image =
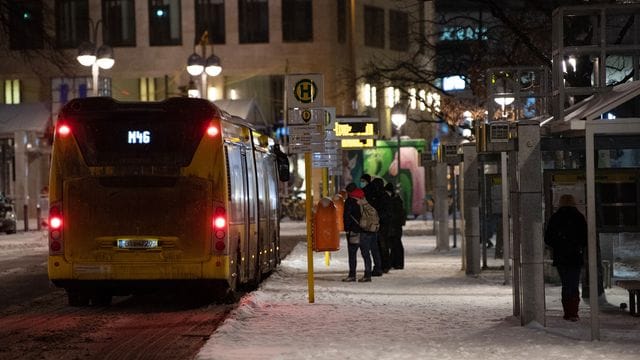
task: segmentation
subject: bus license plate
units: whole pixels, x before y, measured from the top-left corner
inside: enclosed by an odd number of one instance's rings
[[[125,249],[149,249],[158,247],[158,240],[142,239],[118,239],[117,244],[118,248]]]

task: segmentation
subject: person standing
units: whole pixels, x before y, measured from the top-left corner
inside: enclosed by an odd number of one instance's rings
[[[383,186],[384,184],[382,179],[372,179],[370,175],[365,173],[361,177],[361,184],[364,185],[362,189],[365,195],[366,200],[375,208],[378,214],[380,220],[384,216],[381,212],[382,210],[382,204],[384,201],[381,197],[382,193],[384,193]],[[373,276],[382,276],[384,270],[380,247],[379,240],[380,231],[375,233],[375,238],[371,247],[371,252],[373,259],[374,265],[372,273]]]
[[[385,192],[390,196],[389,207],[389,215],[387,231],[385,235],[390,246],[390,260],[391,268],[396,269],[404,269],[404,250],[401,238],[402,236],[402,229],[406,222],[406,216],[402,199],[396,192],[393,184],[387,183],[385,186]]]
[[[379,230],[377,233],[377,243],[380,255],[379,267],[375,262],[375,256],[374,259],[374,272],[375,274],[377,269],[381,269],[383,273],[387,273],[391,267],[391,243],[388,238],[388,234],[390,223],[390,219],[391,215],[389,209],[391,201],[389,194],[385,191],[383,178],[374,178],[371,183],[374,193],[373,199],[369,201],[376,210],[378,214],[380,226]]]
[[[347,234],[349,270],[348,276],[341,281],[352,282],[356,280],[357,252],[359,247],[363,259],[365,268],[363,277],[358,280],[360,282],[370,282],[372,274],[371,247],[375,240],[375,233],[366,232],[359,226],[359,222],[362,216],[359,201],[366,201],[364,192],[353,183],[349,183],[346,188],[348,196],[345,202],[343,215],[344,229]]]
[[[559,208],[550,218],[544,236],[544,241],[552,250],[553,264],[557,269],[561,282],[561,298],[564,314],[563,319],[570,321],[579,321],[578,311],[580,299],[579,284],[581,269],[584,263],[584,255],[587,244],[587,224],[583,215],[576,207],[573,195],[565,194],[559,198]]]

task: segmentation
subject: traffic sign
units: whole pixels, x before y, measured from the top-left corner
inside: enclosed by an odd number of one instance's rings
[[[288,108],[315,108],[323,106],[323,74],[299,74],[287,75],[285,76],[286,98]]]

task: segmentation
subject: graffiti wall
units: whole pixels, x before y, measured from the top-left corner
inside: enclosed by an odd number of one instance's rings
[[[399,183],[400,193],[405,206],[405,210],[408,215],[422,215],[425,211],[425,183],[426,179],[425,170],[421,163],[421,154],[425,151],[426,141],[422,139],[402,139],[400,149],[400,171],[398,176],[398,141],[388,141],[378,140],[375,148],[343,150],[343,187],[350,182],[359,183],[360,175],[367,173],[374,177],[381,177],[386,183],[390,182],[394,184]]]

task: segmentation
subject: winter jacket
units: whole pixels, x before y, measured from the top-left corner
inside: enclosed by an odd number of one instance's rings
[[[398,194],[394,194],[390,196],[389,204],[387,207],[389,216],[388,221],[387,232],[387,236],[402,236],[402,228],[406,221],[406,216],[402,199]]]
[[[587,224],[585,218],[576,207],[570,206],[565,206],[560,208],[550,217],[544,236],[545,243],[553,250],[553,266],[572,266],[579,267],[584,264],[584,255],[587,244]]]
[[[350,193],[345,201],[344,205],[343,216],[344,228],[345,232],[350,232],[359,233],[364,231],[359,225],[359,223],[361,216],[360,206],[357,201],[358,198],[363,198],[364,194],[361,189],[357,189]]]

